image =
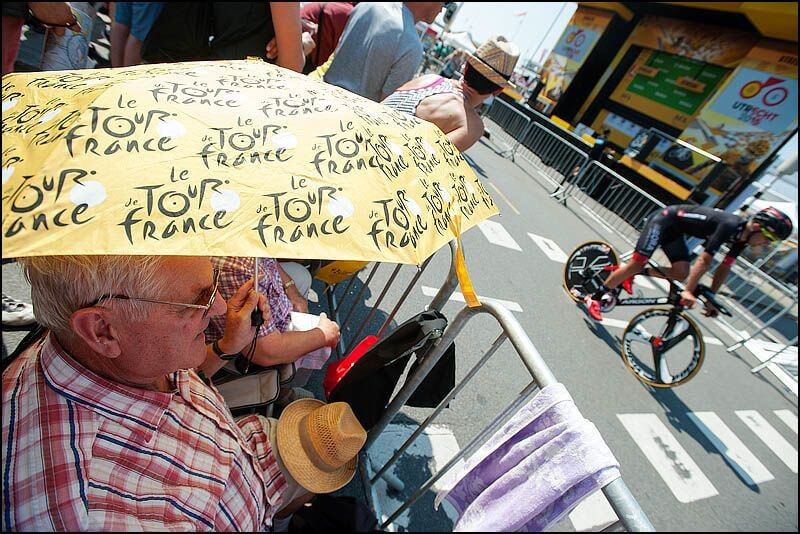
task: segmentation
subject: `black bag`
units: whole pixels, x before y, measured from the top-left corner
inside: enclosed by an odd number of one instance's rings
[[[377,520],[367,506],[350,496],[334,496],[323,494],[315,497],[309,505],[304,506],[298,511],[294,513],[289,527],[288,532],[303,533],[334,532],[372,532],[377,531]]]
[[[429,310],[414,316],[372,347],[353,366],[331,391],[328,402],[347,402],[364,428],[369,431],[378,421],[385,411],[391,396],[412,355],[416,355],[415,365],[425,357],[437,343],[447,325],[447,319],[437,310]],[[425,379],[407,404],[414,406],[429,407],[437,405],[454,387],[455,371],[454,345],[448,351]]]
[[[207,59],[210,54],[209,39],[213,30],[213,21],[212,16],[213,10],[211,2],[164,2],[162,10],[142,44],[141,57],[149,63],[192,61]]]

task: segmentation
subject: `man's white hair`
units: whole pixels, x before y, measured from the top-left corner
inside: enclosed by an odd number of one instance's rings
[[[162,276],[165,257],[159,256],[43,256],[18,259],[31,286],[31,295],[37,321],[57,334],[71,335],[70,318],[73,312],[94,302],[103,295],[118,294],[142,298],[157,298],[163,295],[170,281]],[[126,306],[132,320],[141,320],[146,316],[148,303],[118,299],[119,304]]]

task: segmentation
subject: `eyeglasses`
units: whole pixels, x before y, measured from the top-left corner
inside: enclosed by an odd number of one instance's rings
[[[779,241],[780,241],[779,237],[767,229],[761,226],[760,230],[761,234],[771,242],[769,243],[775,243]]]
[[[189,308],[204,309],[203,318],[206,317],[215,300],[218,290],[221,270],[213,269],[213,283],[210,289],[211,293],[206,304],[191,304],[142,298],[130,297],[126,295],[120,295],[114,294],[104,295],[100,297],[92,303],[85,307],[95,306],[102,301],[110,299],[116,299],[156,303]],[[205,294],[200,297],[205,299]]]

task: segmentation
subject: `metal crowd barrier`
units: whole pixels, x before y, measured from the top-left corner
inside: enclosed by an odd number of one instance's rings
[[[352,300],[352,304],[345,315],[344,310],[344,304],[351,292],[352,287],[358,278],[357,272],[348,280],[341,297],[337,296],[338,287],[341,283],[327,287],[328,307],[331,313],[331,318],[340,325],[340,338],[338,348],[339,358],[343,357],[353,349],[358,342],[363,331],[371,322],[389,291],[396,281],[403,265],[396,265],[368,314],[349,341],[345,339],[346,330],[359,303],[363,303],[363,297],[365,293],[382,263],[374,262],[366,280]],[[441,309],[458,286],[458,281],[455,268],[456,240],[449,242],[450,264],[448,274],[444,282],[431,302],[430,307],[434,309]],[[386,333],[399,310],[431,261],[439,252],[438,250],[418,268],[389,314],[375,335],[380,339]],[[343,314],[345,319],[340,319]]]
[[[589,146],[583,139],[549,121],[546,117],[532,110],[528,117],[510,104],[496,98],[486,115],[492,120],[486,126],[493,139],[497,136],[508,148],[500,154],[513,160],[518,156],[534,167],[533,178],[541,178],[556,188],[551,196],[564,203],[570,198],[604,230],[633,246],[646,217],[666,205],[598,161],[590,161],[587,154]],[[797,288],[782,282],[771,274],[778,269],[777,265],[768,266],[779,249],[774,249],[771,253],[754,263],[741,259],[736,264],[726,285],[729,295],[728,303],[738,312],[735,319],[723,322],[740,341],[728,347],[729,351],[735,350],[751,339],[762,338],[777,343],[784,343],[791,335],[783,339],[770,331],[780,320],[797,320]],[[755,332],[745,337],[738,334],[744,326],[756,328]]]
[[[558,382],[529,338],[509,310],[487,299],[480,307],[462,309],[449,325],[443,336],[428,356],[423,359],[414,373],[409,374],[404,384],[394,397],[379,421],[369,432],[367,442],[360,459],[361,475],[371,503],[379,518],[384,517],[375,488],[378,479],[387,474],[388,470],[485,364],[504,342],[509,339],[532,378],[532,382],[520,392],[519,396],[462,450],[418,489],[396,510],[380,524],[379,529],[387,529],[395,520],[427,491],[453,466],[462,459],[475,452],[491,435],[511,418],[538,389]],[[377,470],[373,469],[367,452],[395,416],[466,325],[470,319],[481,313],[490,313],[504,330],[465,377],[397,451],[388,462]],[[621,525],[630,531],[654,531],[654,528],[620,476],[601,489],[620,520],[606,530],[611,530]]]

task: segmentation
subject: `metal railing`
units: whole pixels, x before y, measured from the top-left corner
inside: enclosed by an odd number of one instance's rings
[[[510,340],[519,357],[533,379],[502,412],[462,450],[420,487],[397,509],[383,521],[379,528],[386,529],[440,479],[448,470],[462,459],[478,450],[485,440],[510,419],[538,389],[558,382],[538,351],[510,311],[486,298],[481,306],[473,308],[465,307],[454,318],[437,344],[427,356],[419,362],[417,369],[408,376],[404,384],[394,397],[377,424],[370,430],[364,451],[361,456],[361,473],[367,493],[379,518],[384,516],[374,489],[379,478],[386,475],[388,471],[411,445],[496,352],[506,339]],[[367,452],[406,402],[472,318],[481,313],[491,314],[500,325],[503,331],[477,363],[436,408],[432,413],[396,452],[386,464],[374,471]],[[601,488],[620,520],[612,528],[620,525],[631,531],[654,531],[653,527],[621,477]]]
[[[506,147],[499,153],[515,162],[517,157],[534,167],[529,175],[538,181],[545,180],[545,186],[556,186],[550,196],[563,203],[572,200],[596,222],[598,228],[620,238],[633,247],[646,217],[666,205],[599,161],[590,160],[588,156],[589,144],[578,136],[554,123],[544,116],[532,110],[527,110],[527,115],[512,105],[496,98],[486,115],[491,121],[486,126],[492,141],[496,139]],[[793,334],[780,336],[774,328],[785,322],[794,322],[794,336],[797,332],[797,286],[782,282],[772,273],[779,270],[777,249],[773,249],[769,254],[752,262],[741,258],[734,267],[726,285],[727,303],[738,312],[735,319],[723,323],[738,342],[727,348],[734,351],[750,339],[761,338],[777,343],[785,343]],[[753,334],[741,335],[741,330],[754,330]]]
[[[398,276],[405,265],[397,264],[381,290],[379,295],[367,315],[353,335],[346,340],[346,332],[351,320],[355,318],[354,312],[359,304],[364,302],[364,296],[377,272],[383,264],[379,262],[374,262],[366,280],[352,299],[350,307],[346,312],[344,305],[351,293],[352,287],[358,279],[358,273],[354,274],[344,286],[344,290],[338,295],[338,289],[343,283],[331,285],[326,290],[331,318],[340,325],[340,340],[337,348],[340,359],[352,350],[358,342],[361,335],[372,321],[390,290],[397,282]],[[376,336],[380,338],[387,334],[393,320],[431,261],[440,252],[438,251],[425,260],[418,268],[411,266],[406,266],[406,270],[417,269],[392,309],[377,331]],[[456,240],[449,242],[450,262],[447,277],[432,300],[429,307],[440,310],[450,297],[458,285],[455,266]]]

